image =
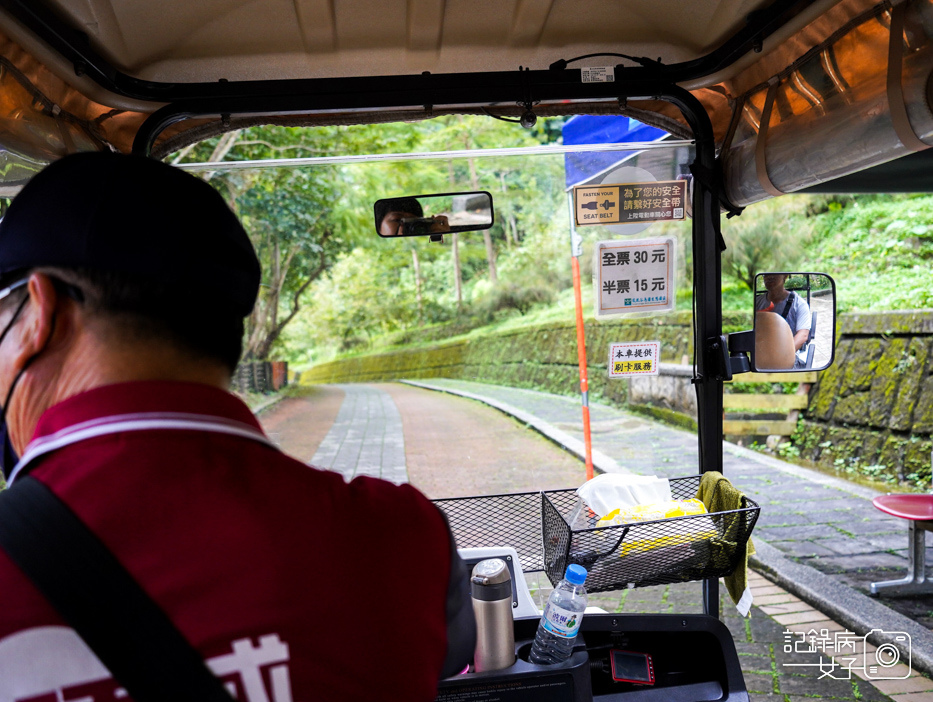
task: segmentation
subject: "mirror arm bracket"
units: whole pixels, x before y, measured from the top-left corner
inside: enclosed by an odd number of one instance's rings
[[[736,354],[742,352],[751,353],[754,348],[754,331],[748,331],[736,332],[728,335],[728,347],[731,354]]]
[[[728,339],[729,360],[731,371],[733,375],[751,372],[751,364],[749,354],[753,353],[754,345],[754,331],[743,331],[729,334]]]
[[[717,380],[724,381],[728,381],[732,379],[732,365],[729,356],[729,347],[727,338],[724,334],[719,336],[707,339],[706,350],[707,368],[713,371],[710,375]]]
[[[751,372],[751,365],[748,355],[744,352],[730,354],[731,373],[734,375]]]

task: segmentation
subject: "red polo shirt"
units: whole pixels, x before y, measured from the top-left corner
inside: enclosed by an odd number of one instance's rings
[[[147,429],[88,437],[38,457],[29,473],[50,487],[109,548],[242,701],[285,702],[312,700],[433,700],[447,646],[445,604],[452,560],[448,531],[438,510],[414,488],[363,477],[346,483],[340,474],[314,469],[257,440],[244,436],[187,429]],[[126,700],[105,669],[10,560],[0,550],[0,701]],[[207,386],[187,383],[137,382],[99,387],[50,408],[41,418],[31,447],[81,426],[97,426],[107,417],[195,415],[251,432],[262,432],[248,408],[234,396]]]

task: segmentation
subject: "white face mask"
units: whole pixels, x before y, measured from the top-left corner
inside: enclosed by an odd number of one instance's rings
[[[0,411],[0,468],[7,479],[19,459],[10,439],[6,418],[7,409],[14,390],[26,366],[23,367],[12,382]],[[0,334],[0,346],[17,320],[28,299],[26,296],[20,304],[7,325]],[[0,302],[14,291],[26,285],[29,280],[23,279],[0,291]]]

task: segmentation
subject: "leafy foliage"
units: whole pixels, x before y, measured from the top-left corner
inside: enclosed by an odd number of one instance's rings
[[[859,310],[889,310],[933,307],[933,288],[929,283],[929,275],[933,261],[933,195],[901,196],[858,196],[841,202],[814,219],[814,238],[811,250],[813,263],[835,276],[838,290],[838,307],[840,311]]]
[[[249,233],[262,263],[263,277],[258,303],[247,324],[245,358],[267,358],[287,326],[295,319],[307,301],[306,292],[345,254],[363,241],[372,227],[372,195],[360,196],[381,187],[372,169],[355,171],[331,167],[308,167],[300,168],[274,168],[212,172],[206,176],[229,201]],[[413,131],[404,125],[374,125],[358,127],[331,127],[315,129],[256,127],[210,140],[177,156],[174,162],[218,160],[236,161],[303,156],[330,156],[342,153],[370,153],[390,147],[405,152],[415,147]],[[338,330],[342,344],[348,343],[346,334]]]
[[[468,158],[414,162],[391,160],[347,166],[324,166],[216,171],[205,175],[234,207],[251,236],[262,263],[263,278],[259,301],[247,327],[246,358],[263,358],[278,352],[294,360],[317,358],[368,346],[380,337],[497,308],[530,310],[531,306],[551,300],[555,283],[568,284],[550,261],[552,224],[563,216],[562,234],[567,236],[561,157],[539,158],[530,169],[528,158]],[[176,155],[173,162],[238,161],[262,159],[533,146],[559,138],[561,120],[543,121],[532,131],[484,117],[457,116],[414,123],[307,129],[256,127],[207,141]],[[373,230],[373,203],[379,198],[474,189],[490,190],[495,200],[496,223],[487,233],[447,236],[441,245],[418,238],[380,240]],[[530,253],[533,245],[544,258],[544,264]]]
[[[260,301],[248,325],[247,354],[260,359],[276,352],[294,361],[309,361],[378,346],[393,338],[418,338],[411,332],[423,328],[459,330],[475,326],[481,318],[500,326],[571,318],[573,307],[568,250],[569,226],[561,156],[477,157],[442,160],[388,160],[366,164],[216,172],[207,176],[239,213],[258,250],[264,270]],[[753,274],[766,270],[826,270],[837,279],[839,309],[886,309],[933,306],[933,290],[927,282],[933,250],[933,196],[791,196],[749,207],[740,218],[724,221],[723,308],[748,311]],[[449,116],[417,123],[307,129],[259,127],[205,142],[176,156],[176,161],[241,160],[286,157],[415,152],[530,146],[559,140],[560,120],[542,120],[532,132],[484,117]],[[496,224],[487,234],[470,233],[435,244],[420,238],[385,240],[374,236],[371,204],[382,197],[476,189],[490,190],[495,201]],[[689,223],[658,223],[645,236],[675,235],[680,240],[677,309],[689,310],[693,304]],[[586,245],[582,263],[586,315],[592,315],[589,282],[593,242],[612,237],[598,227],[580,228]]]
[[[794,203],[786,203],[780,200],[773,200],[753,205],[740,217],[724,221],[723,236],[727,245],[723,258],[723,270],[736,280],[746,285],[749,290],[753,289],[755,273],[770,270],[791,270],[799,264],[806,250],[807,243],[811,237],[811,227],[806,218],[799,216]]]
[[[554,291],[542,284],[521,285],[516,283],[506,283],[495,288],[483,299],[487,310],[491,315],[502,310],[513,309],[524,315],[536,305],[542,303],[550,303],[554,301],[555,297]]]

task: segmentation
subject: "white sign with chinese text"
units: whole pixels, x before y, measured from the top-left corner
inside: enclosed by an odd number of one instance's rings
[[[611,343],[609,349],[609,378],[615,378],[652,375],[659,375],[660,341],[642,341],[639,342]]]
[[[672,236],[652,239],[606,241],[598,242],[595,249],[594,273],[596,308],[597,317],[613,316],[635,312],[665,312],[673,309],[675,300],[676,241]]]
[[[581,67],[581,81],[584,83],[615,82],[614,66],[608,66],[604,67]]]

